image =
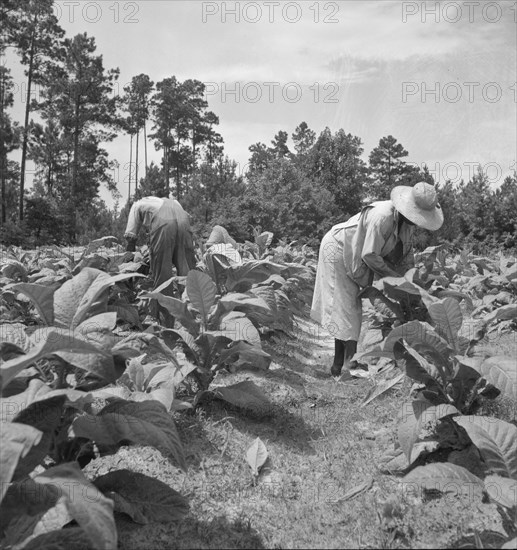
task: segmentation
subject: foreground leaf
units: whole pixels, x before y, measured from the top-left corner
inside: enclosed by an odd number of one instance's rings
[[[239,408],[248,409],[256,413],[264,414],[271,408],[271,404],[262,390],[251,381],[244,381],[230,386],[214,388],[213,392],[214,396],[227,402]]]
[[[508,508],[513,508],[517,509],[517,481],[512,479],[495,475],[489,475],[484,478],[485,489],[491,500]]]
[[[113,471],[94,480],[94,485],[115,503],[115,511],[128,514],[135,523],[145,524],[155,522],[168,523],[178,521],[188,513],[189,507],[187,499],[166,484],[149,476],[124,469]]]
[[[237,311],[231,311],[220,319],[220,329],[223,335],[234,341],[238,341],[241,340],[246,341],[253,345],[260,347],[261,343],[260,336],[254,325],[244,313]]]
[[[60,494],[64,496],[70,514],[84,530],[94,547],[109,550],[117,548],[117,532],[113,514],[113,502],[105,497],[97,488],[88,481],[76,462],[58,465],[33,478],[36,483],[50,486],[59,490]]]
[[[4,386],[18,374],[27,367],[39,359],[52,354],[58,351],[80,351],[94,353],[100,353],[107,355],[91,344],[67,334],[62,334],[56,329],[51,329],[46,332],[46,339],[31,349],[28,353],[5,362],[0,365],[0,389]]]
[[[252,470],[253,475],[258,476],[260,469],[265,463],[268,457],[268,452],[266,447],[259,437],[257,437],[252,444],[248,449],[246,455],[246,459]]]
[[[206,325],[209,312],[215,301],[217,290],[216,285],[208,274],[196,270],[192,270],[187,274],[186,289],[188,297],[194,308],[201,314],[203,325]]]
[[[17,414],[13,421],[15,423],[33,427],[40,431],[42,434],[41,440],[34,446],[20,462],[14,474],[13,479],[20,479],[30,474],[37,466],[41,464],[49,452],[56,430],[60,425],[66,399],[66,395],[54,395],[53,397],[33,402]]]
[[[39,443],[43,435],[41,431],[31,426],[15,423],[2,423],[0,426],[0,440],[1,444],[0,451],[0,501],[3,499],[19,462],[22,459],[26,456],[33,447]]]
[[[499,356],[493,356],[484,360],[475,367],[486,380],[501,390],[502,393],[513,400],[517,401],[517,373],[515,357]]]
[[[458,301],[451,297],[447,297],[428,306],[429,313],[435,325],[436,331],[452,345],[454,349],[458,349],[458,343],[457,338],[458,332],[462,325],[463,321],[463,316]]]
[[[407,474],[402,480],[405,491],[420,495],[422,490],[433,492],[439,492],[454,495],[466,495],[472,498],[474,496],[481,498],[484,489],[484,485],[482,480],[470,472],[464,467],[448,463],[434,463],[424,466],[419,466]]]
[[[135,444],[152,446],[159,450],[166,456],[175,460],[179,467],[185,471],[187,468],[180,439],[174,422],[163,405],[157,401],[131,402],[119,400],[105,406],[98,415],[81,415],[74,420],[72,427],[75,435],[93,440],[100,447],[104,447],[108,449],[125,444]]]
[[[54,294],[56,290],[56,286],[49,286],[38,284],[24,283],[20,283],[11,286],[10,288],[26,295],[33,303],[41,318],[46,325],[52,325],[54,320]]]
[[[492,417],[474,416],[461,416],[454,419],[459,425],[463,427],[474,444],[478,448],[483,459],[493,473],[502,477],[512,478],[517,480],[517,429],[514,425]]]
[[[442,368],[446,368],[452,349],[444,339],[439,336],[431,326],[427,323],[419,321],[411,321],[393,329],[389,334],[386,339],[383,346],[384,351],[392,352],[394,344],[399,340],[403,339],[420,354],[431,357],[436,366],[440,365]]]

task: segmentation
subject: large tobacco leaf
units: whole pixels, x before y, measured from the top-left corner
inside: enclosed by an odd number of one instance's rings
[[[467,495],[471,498],[475,495],[481,498],[484,490],[484,485],[482,480],[461,466],[449,463],[432,463],[425,466],[418,466],[406,475],[402,480],[406,491],[418,492],[422,491],[439,492],[454,495]]]
[[[517,401],[517,376],[516,361],[515,357],[501,356],[498,355],[486,358],[480,357],[469,357],[461,358],[461,362],[478,371],[485,379],[496,387],[506,396]]]
[[[185,472],[187,468],[181,443],[174,421],[168,413],[164,405],[156,401],[131,402],[122,400],[117,400],[105,407],[96,415],[84,414],[75,418],[72,427],[75,436],[93,440],[99,448],[103,448],[109,451],[123,444],[135,444],[152,446],[159,450],[166,456],[173,459]]]
[[[231,311],[223,316],[220,321],[220,329],[223,335],[229,338],[233,341],[237,341],[241,340],[246,341],[255,346],[260,347],[261,345],[260,335],[255,327],[248,317],[243,312],[237,311]]]
[[[463,316],[458,301],[450,297],[446,297],[428,306],[429,313],[434,323],[435,328],[438,334],[444,338],[456,351],[459,348],[458,343],[458,332],[462,326]]]
[[[127,514],[135,523],[146,524],[154,522],[167,523],[178,521],[188,513],[189,507],[187,499],[166,484],[149,476],[124,469],[110,472],[94,480],[94,485],[108,497],[114,501],[115,511]]]
[[[68,333],[64,333],[57,329],[48,329],[45,334],[45,338],[38,344],[31,348],[27,354],[17,357],[5,362],[0,365],[0,389],[4,386],[23,370],[39,359],[53,354],[59,351],[79,351],[88,353],[109,355],[101,351],[95,346],[82,339],[75,337]]]
[[[58,465],[33,478],[36,483],[50,486],[59,490],[59,494],[63,495],[70,516],[77,521],[88,537],[93,547],[108,550],[117,549],[117,531],[113,514],[114,505],[112,500],[107,498],[91,483],[85,477],[78,464],[74,462]]]
[[[474,444],[478,448],[483,459],[493,474],[517,480],[517,427],[502,420],[490,417],[476,416],[461,416],[454,419],[467,433]]]
[[[214,304],[217,291],[217,288],[210,276],[205,273],[191,269],[187,276],[186,285],[186,290],[189,300],[194,308],[201,314],[203,326],[206,326],[209,313],[211,308]]]
[[[383,346],[383,351],[392,352],[394,345],[398,340],[403,339],[413,348],[422,355],[432,358],[435,365],[447,369],[450,356],[453,351],[449,344],[427,323],[419,321],[411,321],[392,330],[388,335]]]
[[[136,273],[125,273],[112,276],[103,271],[89,267],[85,267],[71,279],[67,280],[62,286],[58,288],[37,284],[24,283],[13,285],[14,289],[25,294],[34,304],[43,321],[48,325],[55,325],[59,327],[74,329],[87,318],[107,310],[107,297],[106,292],[109,287],[117,282],[135,277],[142,277],[143,275]]]
[[[24,459],[34,446],[38,445],[43,435],[41,431],[32,426],[15,423],[2,423],[0,426],[0,440],[1,444],[0,451],[0,501],[3,499],[6,492],[20,461]]]
[[[244,381],[228,386],[222,386],[214,388],[210,393],[216,398],[225,401],[238,408],[249,410],[257,414],[265,414],[271,410],[272,404],[264,393],[257,385],[250,381]]]

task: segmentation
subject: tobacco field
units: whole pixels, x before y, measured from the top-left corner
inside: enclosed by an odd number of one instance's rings
[[[149,548],[415,547],[516,548],[517,539],[517,261],[498,253],[486,258],[436,245],[417,254],[417,266],[399,278],[384,278],[363,290],[364,325],[357,359],[369,367],[332,380],[329,373],[334,340],[309,318],[317,259],[314,250],[285,242],[272,246],[273,233],[265,232],[236,249],[222,244],[200,252],[198,268],[155,289],[146,274],[146,246],[131,256],[110,236],[78,248],[43,247],[29,252],[13,246],[0,251],[0,300],[1,476],[0,536],[2,549]]]

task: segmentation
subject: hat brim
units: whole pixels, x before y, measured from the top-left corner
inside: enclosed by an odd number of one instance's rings
[[[391,199],[396,209],[405,217],[419,227],[432,231],[436,231],[443,225],[444,219],[443,212],[439,204],[430,210],[424,210],[415,204],[412,193],[412,187],[406,186],[397,186],[391,190]]]

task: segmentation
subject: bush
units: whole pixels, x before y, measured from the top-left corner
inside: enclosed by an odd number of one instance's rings
[[[26,228],[24,223],[14,222],[9,219],[0,229],[0,243],[6,246],[23,246],[27,244]]]

